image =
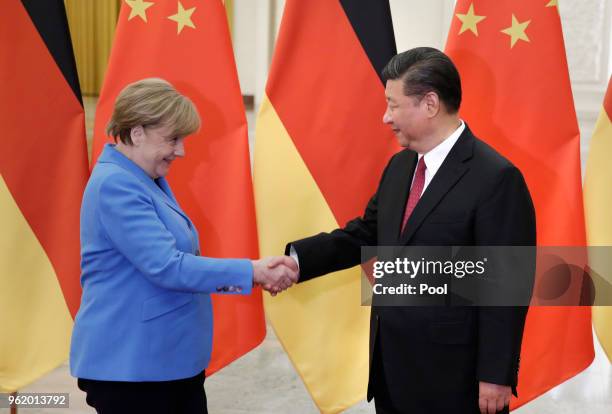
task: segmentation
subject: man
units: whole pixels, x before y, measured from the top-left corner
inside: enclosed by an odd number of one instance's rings
[[[391,127],[404,150],[393,156],[385,169],[376,192],[368,204],[362,217],[352,220],[344,228],[289,243],[286,252],[295,258],[299,265],[301,282],[360,263],[361,246],[490,246],[535,245],[535,213],[529,193],[520,171],[492,148],[474,136],[458,115],[461,99],[461,84],[457,69],[445,54],[433,48],[416,48],[394,56],[383,70],[387,108],[382,121]],[[516,393],[519,358],[526,307],[386,307],[373,305],[371,315],[368,402],[374,397],[377,413],[486,413],[507,412],[511,393]]]

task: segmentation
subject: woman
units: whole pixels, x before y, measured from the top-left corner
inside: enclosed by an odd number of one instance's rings
[[[72,375],[79,378],[78,386],[87,393],[87,402],[100,413],[206,413],[206,398],[203,387],[204,373],[210,358],[212,342],[212,311],[209,293],[249,294],[254,283],[261,284],[275,293],[290,286],[297,278],[295,268],[282,267],[269,268],[266,261],[253,261],[246,259],[218,259],[199,257],[198,233],[175,199],[164,177],[175,160],[185,155],[184,138],[199,129],[200,118],[192,102],[162,79],[145,79],[129,85],[119,94],[107,131],[117,144],[104,147],[85,190],[81,211],[81,269],[82,299],[73,330],[70,361]]]

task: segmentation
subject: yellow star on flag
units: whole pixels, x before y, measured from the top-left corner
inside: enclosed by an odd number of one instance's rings
[[[459,32],[459,35],[468,30],[470,30],[474,35],[478,36],[477,24],[486,18],[486,16],[479,16],[474,13],[474,7],[472,2],[469,8],[467,14],[461,14],[457,13],[456,15],[458,19],[463,23]]]
[[[147,22],[146,10],[154,4],[153,2],[149,2],[141,0],[125,0],[127,4],[131,9],[128,21],[137,16],[139,16],[143,21]]]
[[[550,0],[550,2],[545,6],[548,7],[558,7],[558,0]]]
[[[512,49],[518,40],[522,40],[527,42],[531,42],[530,41],[525,31],[531,20],[526,21],[521,23],[516,18],[514,14],[512,14],[512,23],[511,27],[501,30],[501,32],[510,36],[511,38],[511,47]]]
[[[189,9],[185,10],[182,5],[180,1],[178,1],[178,10],[177,14],[168,17],[168,19],[175,21],[177,24],[177,34],[180,34],[184,27],[187,26],[195,29],[195,26],[191,19],[191,15],[192,15],[196,8],[197,7],[193,7]]]

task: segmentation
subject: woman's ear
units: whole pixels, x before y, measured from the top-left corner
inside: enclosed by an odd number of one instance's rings
[[[144,129],[141,125],[133,127],[130,131],[130,136],[133,146],[137,146],[141,144],[145,138]]]

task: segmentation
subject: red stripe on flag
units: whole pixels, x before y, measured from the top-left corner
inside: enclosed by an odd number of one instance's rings
[[[383,84],[373,68],[339,2],[324,0],[311,0],[307,2],[295,1],[287,2],[266,90],[269,98],[313,177],[340,225],[360,214],[375,189],[383,169],[392,154],[399,149],[392,132],[381,122],[386,106]],[[290,22],[308,22],[308,24],[290,24]]]
[[[1,172],[17,204],[45,251],[56,273],[70,312],[74,316],[80,303],[79,264],[79,215],[80,203],[88,172],[83,109],[62,74],[19,0],[9,0],[0,15],[0,77],[3,81],[0,105],[0,122],[3,128],[4,149],[0,153]]]

